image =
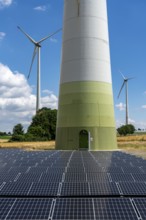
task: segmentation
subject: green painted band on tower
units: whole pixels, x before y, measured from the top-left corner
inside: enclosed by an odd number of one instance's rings
[[[117,145],[116,142],[116,137],[115,126],[113,100],[112,89],[112,85],[108,83],[100,82],[88,82],[86,81],[82,82],[73,82],[61,84],[60,86],[59,107],[57,125],[57,130],[56,149],[79,149],[79,134],[82,129],[89,131],[92,139],[91,146],[90,146],[92,150],[101,149],[115,149]]]

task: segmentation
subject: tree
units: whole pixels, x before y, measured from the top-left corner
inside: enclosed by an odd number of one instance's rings
[[[57,114],[57,110],[52,110],[48,108],[43,108],[41,109],[40,109],[34,117],[33,117],[31,125],[28,128],[27,134],[31,134],[36,137],[42,138],[46,138],[48,140],[54,140],[56,135],[56,128]]]
[[[13,131],[13,135],[23,135],[24,134],[24,130],[22,124],[18,124],[14,126]]]
[[[120,135],[122,135],[126,136],[128,134],[133,134],[135,130],[135,127],[131,124],[127,124],[129,125],[124,125],[118,128],[117,130]]]
[[[18,124],[16,125],[15,125],[13,129],[13,133],[11,138],[10,141],[25,141],[24,130],[22,124]]]

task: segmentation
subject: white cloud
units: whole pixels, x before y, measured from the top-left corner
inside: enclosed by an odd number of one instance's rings
[[[117,109],[118,108],[120,111],[124,111],[126,106],[124,103],[120,103],[115,105]]]
[[[6,33],[2,32],[0,32],[0,40],[3,40],[6,35]]]
[[[47,9],[48,8],[44,5],[40,5],[42,6],[38,6],[34,8],[34,10],[41,11],[46,11]]]
[[[24,75],[18,72],[12,72],[9,68],[9,67],[4,65],[0,63],[0,131],[11,131],[14,125],[18,123],[22,123],[26,127],[30,124],[32,116],[35,114],[36,101],[36,97],[33,93],[32,88],[28,83]],[[43,90],[47,92],[46,93],[45,96],[41,98],[42,107],[55,108],[57,108],[57,104],[58,100],[56,96],[50,91],[48,90]]]
[[[142,108],[145,109],[146,109],[146,105],[143,105]]]
[[[42,90],[42,93],[48,94],[49,95],[53,93],[52,91],[45,89],[47,90]]]
[[[10,6],[12,4],[13,0],[0,0],[0,8],[2,8]]]
[[[131,124],[136,124],[135,120],[130,118],[128,118],[128,123]]]
[[[55,38],[50,38],[50,41],[54,43],[57,43],[59,41]]]

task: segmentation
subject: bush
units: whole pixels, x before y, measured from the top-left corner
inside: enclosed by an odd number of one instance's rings
[[[13,135],[10,140],[11,143],[11,141],[16,142],[21,142],[25,141],[25,136],[23,135]]]
[[[135,127],[131,124],[127,124],[129,125],[124,125],[118,128],[117,130],[120,135],[122,135],[126,136],[128,134],[133,134],[135,130]]]

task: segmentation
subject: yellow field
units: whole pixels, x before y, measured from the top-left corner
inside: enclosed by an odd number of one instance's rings
[[[134,141],[139,141],[137,142],[142,141],[146,141],[146,135],[133,135],[131,136],[127,136],[117,137],[117,141],[120,142],[128,142],[131,141],[129,142]]]
[[[55,141],[51,141],[39,142],[9,142],[5,140],[4,142],[4,140],[0,140],[0,148],[20,148],[20,149],[22,148],[28,150],[42,150],[55,149]]]
[[[134,154],[146,158],[146,135],[136,135],[134,136],[129,136],[117,137],[118,147],[118,149],[128,153]],[[55,141],[36,142],[9,142],[6,140],[1,140],[0,138],[0,148],[18,148],[28,150],[54,150],[55,148]]]

